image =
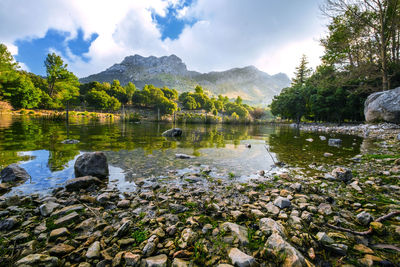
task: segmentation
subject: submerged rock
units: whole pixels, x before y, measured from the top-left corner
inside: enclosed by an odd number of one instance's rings
[[[345,168],[339,167],[337,168],[336,168],[332,171],[332,175],[336,178],[346,183],[352,180],[353,176],[351,170]]]
[[[171,129],[170,129],[162,133],[162,136],[167,137],[180,137],[182,135],[183,131],[179,128],[173,128]]]
[[[369,95],[364,105],[364,112],[365,118],[367,122],[377,122],[384,121],[394,123],[400,123],[400,86],[398,88],[381,92],[377,92]]]
[[[101,185],[102,183],[99,179],[93,176],[85,176],[81,177],[72,179],[66,181],[65,187],[67,191],[78,191],[81,189],[85,189],[91,186],[92,185]]]
[[[342,142],[342,140],[340,139],[329,139],[328,141],[328,145],[331,146],[341,146]]]
[[[1,182],[14,182],[25,181],[29,179],[30,179],[30,175],[27,173],[25,169],[24,169],[15,163],[10,165],[5,168],[0,172],[0,176]]]
[[[91,153],[84,153],[83,155],[79,156],[75,163],[74,167],[75,173],[75,177],[94,176],[100,178],[104,178],[108,177],[109,173],[107,159],[103,152],[93,152]]]

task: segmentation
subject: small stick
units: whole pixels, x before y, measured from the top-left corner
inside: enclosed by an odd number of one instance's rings
[[[273,161],[276,166],[276,163],[273,157],[269,151],[268,147],[265,145],[265,148],[268,153]]]
[[[372,227],[369,227],[369,229],[365,231],[360,232],[345,228],[337,226],[332,225],[330,224],[326,224],[326,226],[333,229],[350,233],[357,235],[361,235],[362,236],[371,234],[373,231]],[[397,215],[400,215],[400,211],[396,211],[392,212],[383,216],[382,216],[375,220],[375,222],[381,222]]]

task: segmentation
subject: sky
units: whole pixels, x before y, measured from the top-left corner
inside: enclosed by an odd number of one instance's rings
[[[81,78],[102,71],[116,63],[121,62],[125,56],[137,54],[144,56],[162,56],[174,54],[181,58],[190,70],[202,72],[219,71],[252,65],[270,74],[285,73],[292,77],[303,53],[307,56],[311,67],[316,67],[319,63],[323,50],[318,40],[326,34],[326,23],[319,10],[322,0],[95,0],[0,0],[0,42],[5,44],[23,69],[45,76],[44,61],[48,53],[56,52],[68,65],[68,69]]]

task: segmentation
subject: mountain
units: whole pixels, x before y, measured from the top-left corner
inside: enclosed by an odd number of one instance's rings
[[[205,89],[215,95],[222,94],[231,98],[235,98],[240,95],[244,100],[252,104],[269,104],[275,94],[279,94],[282,88],[289,86],[291,82],[287,75],[282,73],[274,75],[270,75],[257,69],[255,66],[249,66],[242,68],[234,68],[226,71],[218,72],[201,73],[194,71],[189,71],[180,58],[174,55],[159,57],[143,57],[139,55],[127,56],[121,63],[114,65],[102,72],[80,79],[80,83],[86,83],[94,81],[103,82],[111,82],[115,79],[119,80],[122,85],[133,82],[137,88],[142,88],[146,84],[152,84],[158,87],[166,86],[170,88],[174,88],[180,92],[189,91],[193,91],[196,85],[200,85]]]

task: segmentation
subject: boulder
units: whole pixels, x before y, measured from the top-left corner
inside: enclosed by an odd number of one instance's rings
[[[290,267],[288,266],[299,267],[306,266],[305,260],[301,253],[291,245],[287,242],[277,233],[273,233],[267,240],[266,244],[265,244],[267,248],[271,249],[273,254],[277,257],[279,258],[285,255],[283,263],[279,266],[285,266]]]
[[[162,136],[167,137],[180,137],[182,134],[183,133],[181,129],[179,128],[174,128],[170,129],[162,133]]]
[[[93,176],[85,176],[81,177],[72,179],[66,181],[65,187],[67,191],[78,191],[81,189],[85,189],[89,187],[94,184],[95,185],[101,185],[102,183],[99,179]]]
[[[52,202],[51,201],[44,204],[42,204],[39,208],[41,215],[46,217],[50,215],[54,210],[60,206],[58,203]]]
[[[398,88],[381,92],[377,92],[370,95],[365,102],[364,107],[364,112],[365,118],[367,122],[375,122],[384,121],[394,123],[400,123],[400,86]]]
[[[0,178],[2,182],[16,182],[25,181],[29,179],[30,179],[30,175],[26,172],[26,170],[14,163],[15,164],[12,164],[3,169],[0,173]]]
[[[168,259],[167,255],[163,254],[161,254],[156,256],[143,259],[141,264],[143,264],[140,266],[149,267],[166,267],[167,265]]]
[[[91,244],[87,251],[86,256],[86,257],[90,259],[94,258],[98,258],[100,255],[100,243],[99,241],[95,241],[95,242]]]
[[[94,176],[98,178],[104,178],[108,177],[109,173],[107,159],[103,152],[94,152],[90,153],[84,153],[83,155],[79,156],[75,163],[74,167],[75,173],[75,177],[90,176]]]

